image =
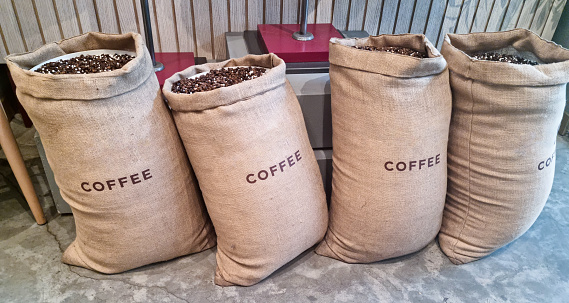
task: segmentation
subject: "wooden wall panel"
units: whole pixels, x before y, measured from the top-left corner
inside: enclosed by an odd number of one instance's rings
[[[212,35],[211,39],[213,42],[214,53],[212,57],[218,60],[225,60],[226,56],[225,37],[225,33],[229,31],[228,24],[228,14],[227,16],[228,9],[227,4],[227,0],[211,0],[210,3],[210,7],[212,19],[216,21],[212,23]]]
[[[336,29],[341,30],[346,30],[347,28],[347,19],[350,1],[348,0],[335,0],[332,15],[332,23]]]
[[[177,23],[176,21],[177,26],[178,40],[180,51],[185,52],[191,52],[195,51],[194,30],[191,15],[192,17],[192,9],[190,1],[179,0],[175,0],[174,3],[176,17]],[[244,21],[243,22],[243,26],[245,26]]]
[[[118,15],[118,19],[119,29],[121,33],[136,32],[140,31],[140,25],[137,18],[137,14],[136,7],[132,0],[116,0],[116,14]]]
[[[522,2],[522,10],[515,27],[522,28],[529,28],[531,24],[538,5],[540,0],[527,0]]]
[[[463,4],[469,2],[468,0],[464,1],[458,0],[449,0],[446,9],[442,26],[439,32],[439,35],[436,40],[436,45],[439,49],[441,47],[444,40],[445,35],[448,33],[455,33],[456,29],[462,10]]]
[[[373,1],[368,1],[366,17],[364,25],[364,30],[371,35],[377,35],[379,28],[379,24],[382,14],[382,8],[383,0]]]
[[[485,31],[492,32],[499,31],[506,14],[510,1],[511,0],[495,0],[490,10],[490,15],[487,23],[484,29],[479,31]]]
[[[55,4],[55,11],[62,29],[63,36],[66,38],[72,37],[81,34],[79,28],[79,21],[75,13],[74,5],[72,0],[54,0]]]
[[[158,34],[160,48],[162,52],[176,52],[180,51],[179,44],[177,36],[178,36],[177,25],[177,20],[174,12],[174,8],[171,4],[172,0],[154,0],[154,11],[156,20],[160,20],[156,26],[156,30]]]
[[[349,11],[348,30],[359,31],[363,29],[366,15],[366,3],[369,1],[363,0],[351,0],[350,10]]]
[[[424,34],[426,30],[427,23],[429,19],[429,14],[431,10],[434,1],[439,2],[439,0],[417,0],[415,6],[413,17],[411,21],[412,22],[411,27],[410,33],[420,34]]]
[[[213,59],[213,47],[211,33],[212,29],[211,28],[210,18],[201,17],[203,18],[195,18],[196,44],[197,42],[196,56],[200,56],[205,57],[209,59]],[[208,1],[193,0],[194,16],[210,16],[211,13]]]
[[[554,0],[541,0],[538,5],[535,14],[531,17],[533,18],[529,28],[532,31],[538,34],[542,33],[547,19],[552,7]]]
[[[382,14],[380,23],[379,34],[393,34],[395,28],[397,9],[399,2],[398,0],[383,0],[382,9]]]
[[[265,7],[264,18],[265,18],[263,23],[268,24],[278,24],[280,23],[281,11],[281,1],[279,0],[263,0],[265,1],[264,5]]]
[[[316,0],[317,2],[317,6],[316,23],[331,23],[332,17],[332,12],[333,8],[334,0]],[[299,1],[290,0],[284,1],[286,2],[297,2]],[[372,1],[376,1],[378,0],[374,0]]]
[[[429,17],[426,27],[425,32],[426,37],[428,38],[433,45],[436,45],[442,26],[445,14],[448,1],[443,1],[433,0],[430,10]]]
[[[394,34],[401,34],[410,32],[412,20],[414,17],[416,0],[400,0],[399,3],[396,14],[396,22],[394,30]]]
[[[23,40],[12,4],[11,0],[0,0],[0,13],[2,17],[0,20],[0,26],[2,30],[3,43],[6,49],[7,53],[18,53],[26,51],[26,47]]]
[[[516,1],[512,0],[509,4],[506,14],[505,13],[504,19],[501,25],[500,30],[503,31],[515,28],[520,17],[521,12],[524,6],[525,1]]]
[[[230,30],[232,32],[241,32],[247,30],[246,15],[246,0],[231,0],[227,3],[229,4]]]
[[[549,40],[553,38],[554,33],[564,8],[567,4],[567,0],[555,0],[551,10],[544,26],[544,28],[541,34],[542,37]]]
[[[35,13],[33,7],[33,3],[30,1],[12,1],[13,7],[20,26],[24,44],[25,44],[25,48],[29,51],[34,50],[40,47],[45,44],[45,40],[42,36]]]
[[[264,15],[263,10],[263,0],[247,0],[247,30],[256,30],[258,24],[263,24]],[[199,18],[196,18],[196,22]],[[200,0],[193,0],[198,1]]]
[[[459,33],[470,32],[471,27],[472,28],[475,17],[477,15],[479,4],[479,0],[465,0],[462,5],[456,27],[454,31]]]
[[[332,23],[340,30],[366,30],[370,35],[400,33],[424,33],[431,42],[440,47],[446,33],[459,33],[506,30],[517,27],[528,28],[547,39],[551,39],[567,0],[309,0],[308,23]],[[225,59],[226,53],[224,32],[231,31],[255,30],[259,23],[298,23],[300,0],[148,0],[149,4],[155,50],[164,52],[193,51],[199,56],[217,60]],[[33,50],[44,44],[91,31],[114,33],[138,32],[144,34],[143,20],[140,0],[0,0],[0,62],[4,62],[3,57],[8,54]]]
[[[100,23],[101,32],[110,33],[119,33],[120,26],[119,25],[117,16],[115,10],[114,2],[110,1],[100,0],[94,0],[95,7],[97,12]],[[149,4],[152,5],[152,3]]]
[[[75,7],[75,11],[76,15],[79,20],[80,32],[83,33],[92,32],[96,32],[101,31],[97,20],[97,16],[94,14],[95,8],[93,0],[74,0],[73,2]],[[131,14],[134,12],[124,9],[125,13]]]

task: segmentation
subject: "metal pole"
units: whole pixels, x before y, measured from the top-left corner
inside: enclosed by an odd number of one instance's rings
[[[148,1],[146,0],[140,0],[144,24],[145,36],[147,47],[150,53],[155,72],[160,71],[164,69],[164,65],[160,62],[156,62],[154,48],[153,44],[152,31],[150,17]]]
[[[293,33],[292,37],[297,40],[302,41],[308,41],[314,39],[314,38],[313,34],[307,31],[307,27],[308,5],[308,0],[302,0],[301,9],[301,18],[300,31]]]

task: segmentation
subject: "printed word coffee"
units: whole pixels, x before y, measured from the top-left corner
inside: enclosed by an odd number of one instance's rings
[[[144,181],[152,178],[149,168],[139,173],[132,174],[130,175],[108,180],[103,181],[93,182],[91,185],[90,182],[82,182],[81,187],[84,191],[89,192],[93,190],[98,191],[112,190],[119,187],[122,188],[129,184],[134,185],[140,183]]]
[[[287,166],[290,167],[294,166],[298,162],[302,159],[299,149],[292,155],[288,156],[285,160],[281,161],[277,164],[270,166],[268,170],[261,170],[255,174],[248,174],[246,177],[247,182],[252,184],[257,182],[258,179],[262,181],[274,176],[275,176],[275,173],[280,172],[282,173]]]
[[[384,166],[387,171],[406,171],[421,170],[427,168],[432,167],[440,163],[440,154],[436,154],[438,155],[427,158],[418,160],[400,161],[396,163],[393,161],[389,161],[385,162]]]

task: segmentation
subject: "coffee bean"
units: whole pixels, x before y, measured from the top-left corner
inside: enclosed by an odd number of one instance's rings
[[[519,56],[513,55],[509,55],[491,52],[487,52],[483,53],[475,54],[472,57],[479,60],[493,61],[513,63],[514,64],[521,64],[538,65],[538,63],[534,61],[523,58]]]
[[[204,92],[213,90],[218,88],[231,86],[245,81],[257,78],[265,74],[266,70],[265,68],[257,67],[238,67],[234,68],[224,68],[210,71],[204,75],[194,78],[188,78],[177,81],[172,86],[171,92],[190,94],[198,92]]]
[[[54,62],[45,63],[39,68],[34,71],[45,74],[84,74],[97,73],[115,70],[121,68],[133,59],[135,58],[127,54],[116,54],[112,55],[106,54],[100,55],[81,55],[77,57],[65,60],[61,60]]]
[[[423,52],[417,51],[409,48],[401,47],[390,47],[388,46],[378,47],[370,45],[366,45],[364,46],[352,46],[355,48],[363,50],[372,51],[379,51],[405,55],[414,57],[419,58],[427,58],[427,54]]]

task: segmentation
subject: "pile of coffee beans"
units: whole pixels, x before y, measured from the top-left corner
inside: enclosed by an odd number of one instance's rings
[[[402,47],[390,47],[386,46],[377,48],[379,47],[368,45],[364,45],[366,46],[353,46],[354,48],[371,51],[380,51],[398,54],[406,55],[418,58],[425,58],[427,57],[426,53],[413,50],[413,49]]]
[[[502,62],[506,62],[516,64],[522,64],[537,65],[538,63],[534,61],[530,60],[514,55],[509,55],[491,52],[485,52],[487,53],[482,53],[473,55],[473,57],[479,60],[495,61]]]
[[[190,94],[198,92],[204,92],[213,90],[217,88],[230,86],[249,80],[257,78],[265,74],[266,70],[265,68],[257,67],[238,67],[234,68],[224,68],[210,71],[204,75],[194,78],[188,78],[177,81],[172,86],[171,92]]]
[[[86,74],[106,72],[122,68],[126,64],[134,58],[134,57],[127,54],[116,54],[112,55],[106,54],[100,55],[81,55],[77,57],[65,60],[61,60],[44,64],[39,68],[34,71],[45,74]]]

